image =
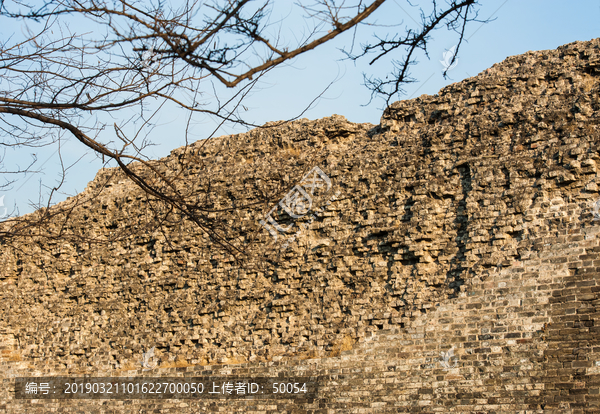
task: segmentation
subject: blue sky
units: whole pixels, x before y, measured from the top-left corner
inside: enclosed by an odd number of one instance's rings
[[[409,99],[425,94],[435,94],[444,86],[475,75],[510,56],[533,50],[553,49],[566,43],[600,37],[600,1],[499,0],[495,1],[481,1],[479,19],[496,18],[488,24],[473,22],[467,27],[467,42],[461,47],[456,67],[448,73],[450,79],[443,79],[442,54],[456,44],[457,34],[441,29],[435,32],[429,46],[429,61],[424,55],[418,58],[419,64],[413,67],[411,75],[419,81],[405,86],[406,95],[397,99]],[[383,109],[383,100],[375,100],[369,104],[370,91],[363,85],[362,72],[378,75],[385,74],[390,68],[389,60],[370,67],[366,58],[355,63],[346,59],[338,49],[349,45],[351,34],[347,33],[328,44],[270,72],[245,102],[247,117],[258,124],[296,117],[332,82],[328,90],[302,116],[313,120],[339,113],[354,122],[378,123]],[[49,147],[37,150],[38,162],[35,167],[43,172],[22,177],[7,190],[0,194],[0,200],[10,209],[17,205],[20,215],[33,210],[27,204],[38,201],[40,190],[40,178],[45,186],[53,186],[58,178],[59,160],[55,148]],[[69,139],[62,147],[63,159],[67,165],[82,158],[69,172],[62,194],[54,199],[58,201],[83,190],[103,163],[74,139]],[[185,111],[169,109],[159,112],[158,126],[148,133],[151,140],[157,145],[145,153],[152,158],[167,156],[172,149],[184,145]],[[399,25],[386,29],[379,27],[377,31],[403,31],[405,27],[416,27],[420,20],[418,8],[413,8],[404,0],[390,0],[374,16],[379,25]],[[189,139],[194,141],[208,135],[216,125],[211,119],[194,118]],[[361,27],[357,33],[357,43],[369,41],[374,29],[370,27]],[[5,161],[22,165],[30,158],[27,153],[14,153]],[[14,24],[0,28],[0,35],[5,39],[20,28]],[[245,131],[240,128],[224,127],[216,135],[221,135]],[[291,24],[282,36],[293,44],[294,28]],[[286,16],[286,1],[278,12]],[[305,22],[295,20],[296,27],[301,27]],[[5,208],[0,205],[0,217]],[[41,193],[48,193],[44,186]]]

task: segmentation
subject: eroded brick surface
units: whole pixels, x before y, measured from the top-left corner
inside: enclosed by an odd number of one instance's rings
[[[33,236],[14,241],[0,252],[1,301],[0,338],[3,383],[0,408],[8,413],[83,412],[274,412],[572,413],[600,412],[599,244],[600,220],[594,220],[593,204],[598,198],[597,165],[599,161],[600,45],[599,39],[509,58],[477,76],[444,88],[438,95],[393,103],[384,113],[380,126],[353,124],[338,116],[314,121],[302,120],[192,145],[188,152],[178,149],[156,166],[172,176],[182,168],[182,189],[212,188],[215,208],[261,200],[261,194],[293,187],[308,169],[319,165],[330,178],[337,198],[326,206],[327,196],[315,200],[315,208],[325,209],[283,254],[258,222],[278,199],[223,216],[233,240],[248,249],[242,266],[212,247],[207,236],[191,223],[176,216],[168,217],[161,231],[145,225],[151,203],[118,172],[103,169],[80,197],[95,193],[108,178],[109,185],[91,205],[76,207],[66,222],[57,217],[47,225],[58,230],[62,224],[88,237],[116,233],[124,237],[101,246],[66,240],[38,240]],[[11,399],[9,380],[15,376],[81,374],[100,376],[141,374],[141,352],[155,345],[161,366],[146,375],[197,375],[201,373],[258,376],[318,376],[320,397],[310,405],[284,401],[226,402],[202,401],[25,401]],[[445,361],[442,355],[452,349],[456,357]]]

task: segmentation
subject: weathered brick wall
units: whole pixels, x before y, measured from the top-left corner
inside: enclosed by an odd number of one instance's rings
[[[156,345],[161,363],[150,375],[185,375],[218,372],[258,375],[319,376],[319,398],[310,405],[283,401],[230,402],[192,401],[145,402],[95,401],[26,402],[10,398],[10,385],[2,389],[0,407],[9,412],[139,412],[190,412],[217,411],[236,412],[582,412],[600,412],[599,243],[600,220],[594,220],[593,204],[598,198],[600,74],[600,43],[599,39],[509,58],[476,77],[444,88],[439,94],[395,103],[386,110],[379,126],[352,124],[337,116],[316,121],[303,120],[191,146],[191,153],[177,150],[158,167],[174,171],[183,164],[190,192],[210,185],[216,195],[214,207],[261,200],[260,193],[293,187],[308,169],[318,165],[330,176],[337,198],[327,206],[325,196],[315,201],[315,207],[325,209],[283,254],[257,223],[272,205],[253,206],[223,219],[249,250],[243,265],[209,247],[208,237],[180,217],[168,217],[161,232],[143,223],[150,203],[117,172],[95,203],[76,208],[66,225],[57,219],[48,226],[70,225],[86,236],[117,233],[122,237],[101,247],[69,241],[35,243],[23,238],[23,250],[3,249],[0,258],[2,291],[0,331],[4,383],[15,376],[86,373],[96,376],[131,374],[139,364],[141,351]],[[81,197],[99,190],[112,171],[102,171]],[[444,371],[440,353],[454,349],[457,366]]]

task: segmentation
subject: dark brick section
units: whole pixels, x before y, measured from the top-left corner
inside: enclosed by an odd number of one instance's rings
[[[191,162],[180,148],[156,165],[167,170],[184,166],[191,190],[211,183],[217,209],[233,199],[250,202],[278,184],[290,189],[314,165],[322,166],[340,195],[328,205],[320,198],[314,204],[325,209],[283,254],[257,224],[271,205],[248,210],[224,219],[248,244],[248,261],[237,268],[231,258],[210,248],[208,238],[184,220],[165,221],[164,229],[148,235],[140,231],[149,202],[117,172],[102,170],[79,198],[98,190],[108,178],[109,186],[94,204],[76,208],[66,223],[89,236],[119,231],[125,237],[96,249],[72,243],[41,242],[31,235],[21,241],[21,249],[0,251],[0,351],[2,379],[0,411],[11,413],[188,413],[211,412],[280,413],[600,413],[600,220],[594,220],[594,204],[599,198],[597,165],[600,161],[600,39],[509,58],[475,77],[446,87],[438,95],[397,102],[386,109],[379,126],[353,124],[338,116],[315,121],[301,120],[190,146]],[[102,400],[14,400],[14,377],[85,375],[101,377],[141,375],[161,376],[310,377],[319,379],[315,401],[281,400]],[[155,345],[157,367],[149,373],[141,370],[141,352]],[[275,260],[277,266],[262,266],[264,257]],[[64,225],[59,216],[49,226]],[[208,172],[196,166],[209,164]]]

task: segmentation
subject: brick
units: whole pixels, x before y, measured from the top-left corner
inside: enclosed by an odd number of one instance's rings
[[[476,77],[444,88],[438,95],[396,102],[386,108],[379,126],[353,123],[338,115],[314,121],[304,119],[192,144],[158,161],[181,192],[201,193],[210,187],[214,209],[225,208],[234,199],[249,206],[236,212],[207,213],[206,220],[222,220],[227,241],[252,240],[240,261],[215,246],[214,241],[189,219],[166,215],[166,206],[151,202],[163,221],[159,230],[146,196],[117,169],[102,169],[83,193],[49,211],[103,190],[95,202],[75,206],[69,215],[50,215],[45,226],[51,232],[77,232],[106,239],[115,231],[120,238],[95,245],[66,237],[59,239],[38,237],[34,232],[13,239],[0,250],[0,376],[5,384],[27,374],[69,375],[230,376],[319,379],[320,392],[316,401],[292,400],[15,400],[8,385],[0,389],[0,411],[9,413],[196,412],[424,412],[596,412],[600,407],[599,360],[600,225],[591,219],[595,190],[584,190],[596,172],[599,119],[587,106],[599,101],[600,78],[590,75],[600,58],[600,39],[574,43],[553,50],[514,56]],[[316,164],[326,172],[339,196],[328,204],[329,195],[312,199],[313,220],[283,252],[258,222]],[[155,346],[157,368],[142,372],[142,353]],[[288,216],[286,226],[300,227]],[[134,165],[139,174],[149,174],[138,164]]]

